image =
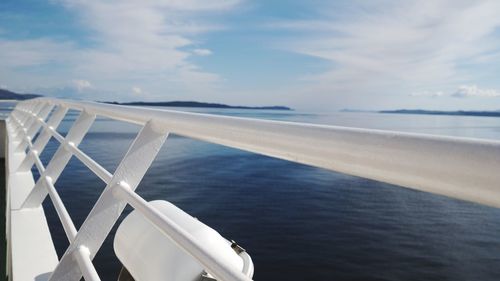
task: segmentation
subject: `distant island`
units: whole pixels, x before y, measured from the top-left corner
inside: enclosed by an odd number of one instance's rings
[[[34,98],[41,97],[41,95],[33,94],[19,94],[5,89],[1,89],[0,87],[0,100],[25,100]]]
[[[284,106],[235,106],[223,104],[215,103],[211,103],[191,101],[180,101],[158,102],[142,102],[138,101],[132,102],[108,102],[104,101],[103,103],[120,105],[141,106],[153,106],[176,107],[182,107],[205,108],[237,109],[274,110],[280,110],[289,111],[294,109]],[[25,100],[35,98],[42,97],[42,95],[34,94],[21,94],[17,93],[4,89],[0,89],[0,100]]]
[[[120,105],[139,106],[152,106],[175,107],[182,107],[205,108],[211,108],[234,109],[241,109],[274,110],[284,110],[288,111],[293,109],[285,106],[235,106],[223,104],[215,103],[210,103],[191,101],[170,101],[168,102],[103,102],[103,103]]]
[[[466,111],[462,110],[456,111],[442,111],[432,110],[410,109],[401,109],[399,110],[386,110],[378,111],[378,113],[399,114],[412,114],[435,115],[444,115],[467,116],[472,116],[493,117],[500,117],[500,111]]]

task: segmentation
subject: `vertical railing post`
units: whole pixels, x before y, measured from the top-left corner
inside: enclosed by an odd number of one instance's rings
[[[20,117],[21,116],[12,114],[13,115],[9,117],[9,123],[14,125],[14,133],[9,137],[12,137],[12,142],[13,152],[24,152],[20,148],[25,141],[25,137],[27,133],[27,130],[23,123],[20,121]],[[19,112],[21,111],[16,111]]]
[[[19,116],[18,111],[14,110],[8,118],[8,123],[11,127],[13,133],[9,135],[10,138],[11,136],[13,140],[17,142],[20,142],[22,138],[22,134],[21,133],[23,129],[23,127],[20,121],[19,120]]]
[[[30,118],[25,114],[21,114],[23,109],[17,109],[17,105],[16,107],[13,111],[12,116],[11,115],[13,121],[15,122],[14,137],[17,141],[22,142],[22,138],[27,131],[27,130],[25,126],[26,121]]]
[[[82,225],[75,239],[68,248],[54,271],[49,279],[51,281],[78,281],[82,276],[81,270],[78,268],[78,264],[74,257],[74,251],[78,251],[79,247],[83,246],[89,249],[91,260],[99,249],[126,205],[124,201],[116,198],[113,193],[114,188],[118,186],[120,182],[126,182],[133,191],[136,188],[150,166],[163,144],[169,133],[154,127],[154,122],[149,121],[142,129],[130,147],[107,186]]]
[[[25,103],[19,105],[19,110],[31,112],[35,111],[38,105],[39,106],[43,103],[28,102],[28,103],[25,104]],[[22,115],[19,120],[24,124],[25,123],[30,119],[30,116],[26,115]],[[16,108],[17,110],[17,105]]]
[[[36,115],[42,110],[45,105],[45,103],[43,102],[36,102],[38,103],[33,103],[33,105],[26,111],[30,112],[24,116],[26,117],[20,120],[24,123],[23,124],[24,128],[29,129],[33,123],[35,123],[35,121],[32,114],[36,114]]]
[[[40,177],[22,205],[22,208],[34,208],[40,206],[47,195],[47,189],[43,187],[44,183],[43,177],[50,177],[55,185],[55,183],[72,156],[71,152],[64,147],[70,143],[75,146],[78,146],[87,132],[90,128],[95,119],[95,115],[82,110],[82,112],[69,131],[65,139],[65,143],[61,143],[59,147],[49,163],[44,173]]]
[[[58,106],[56,110],[53,113],[50,119],[47,123],[46,128],[43,128],[41,133],[39,137],[38,137],[33,145],[33,150],[37,151],[38,155],[40,155],[49,141],[51,136],[50,128],[56,129],[66,114],[68,109],[62,106]],[[22,172],[30,170],[34,162],[33,157],[29,157],[29,152],[27,156],[20,165],[18,171]]]
[[[30,119],[30,123],[29,125],[25,124],[25,126],[24,126],[26,130],[25,135],[26,136],[31,140],[33,139],[36,134],[39,130],[41,126],[40,122],[38,122],[37,118],[41,118],[42,120],[46,120],[45,119],[53,108],[54,107],[52,104],[46,103],[47,104],[42,104],[37,112],[32,113],[32,115]],[[23,139],[17,148],[17,151],[24,151],[28,145],[27,141]]]
[[[54,105],[49,103],[46,103],[41,109],[38,113],[33,113],[34,121],[28,129],[28,135],[32,138],[35,136],[41,126],[41,124],[37,118],[41,119],[42,121],[46,121],[45,120],[54,107]]]

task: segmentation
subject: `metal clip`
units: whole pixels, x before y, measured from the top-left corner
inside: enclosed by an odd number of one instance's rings
[[[200,281],[217,281],[217,279],[216,279],[211,276],[205,271],[204,271],[201,276],[200,279]]]
[[[229,241],[231,242],[231,247],[238,255],[243,252],[246,252],[246,250],[239,245],[233,240]]]

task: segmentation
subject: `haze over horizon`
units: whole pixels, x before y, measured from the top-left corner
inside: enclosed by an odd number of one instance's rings
[[[191,100],[240,105],[283,105],[298,109],[310,110],[423,108],[432,110],[499,110],[500,102],[500,1],[385,1],[308,1],[190,0],[106,1],[88,0],[5,0],[0,3],[0,87],[18,92],[38,93],[49,96],[95,100],[149,101]]]

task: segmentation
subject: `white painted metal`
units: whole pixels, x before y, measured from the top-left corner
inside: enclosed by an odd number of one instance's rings
[[[31,125],[27,131],[27,135],[31,138],[33,138],[38,130],[39,130],[40,126],[37,121],[39,120],[44,121],[49,114],[52,110],[54,106],[55,105],[48,104],[44,104],[38,113],[33,113],[33,118],[30,120],[34,120],[33,121]]]
[[[41,154],[51,137],[51,132],[44,127],[42,132],[33,145],[33,149],[37,151]],[[60,123],[63,119],[67,112],[67,108],[59,106],[52,115],[50,119],[46,125],[49,127],[57,128]],[[23,162],[19,167],[20,171],[28,171],[33,164],[34,157],[26,157]],[[42,127],[44,123],[46,123],[42,122]]]
[[[46,171],[41,175],[40,179],[49,176],[55,184],[60,175],[72,156],[72,153],[66,149],[65,145],[61,144],[48,165]],[[65,139],[67,143],[73,143],[76,147],[81,141],[94,121],[95,115],[83,111],[73,125],[67,135]],[[43,186],[43,180],[39,180],[28,197],[26,199],[22,207],[25,208],[34,208],[40,206],[47,194],[47,190]]]
[[[110,182],[112,178],[112,174],[96,162],[91,158],[76,147],[74,143],[70,142],[72,143],[68,143],[66,148],[69,150],[83,163],[93,172],[106,183]]]
[[[40,177],[41,185],[47,188],[49,194],[65,231],[70,242],[73,240],[76,235],[77,231],[61,199],[56,191],[51,177],[49,176]],[[39,158],[39,152],[33,149],[33,145],[30,136],[25,135],[23,139],[26,141],[30,150],[28,154],[24,159],[20,166],[26,163],[26,159],[33,159],[34,162],[41,176],[45,174],[45,168],[43,164]],[[44,114],[47,115],[48,113]]]
[[[128,107],[87,102],[62,101],[49,99],[48,102],[90,112],[111,118],[138,124],[144,124],[151,119],[155,120],[159,127],[173,133],[262,154],[389,183],[497,207],[500,207],[500,172],[500,141],[437,136],[407,133],[306,124],[209,115],[134,107]]]
[[[41,203],[48,193],[53,201],[71,243],[60,262],[55,266],[52,258],[23,276],[31,276],[48,268],[53,270],[49,280],[79,280],[82,275],[88,280],[99,280],[91,261],[127,203],[140,212],[187,253],[199,262],[211,274],[221,280],[249,280],[248,275],[225,265],[216,254],[200,243],[168,217],[157,211],[134,192],[169,133],[181,135],[283,159],[412,188],[497,207],[500,206],[500,141],[444,137],[404,133],[229,117],[83,102],[69,101],[42,98],[19,103],[6,121],[9,132],[9,153],[14,155],[9,172],[9,181],[19,181],[20,187],[10,196],[9,212],[23,221],[31,221],[48,232]],[[77,148],[79,144],[97,115],[144,126],[113,175]],[[78,232],[71,221],[54,185],[73,154],[108,185]],[[55,130],[69,108],[82,112],[65,138]],[[51,136],[62,143],[45,170],[39,157]],[[32,180],[25,180],[34,164],[42,175],[35,185]],[[10,258],[18,263],[24,262],[18,253]],[[11,233],[7,237],[13,240],[16,247],[26,241],[13,239]],[[41,233],[44,243],[52,244],[46,233]],[[55,107],[51,117],[44,123],[50,109]],[[41,128],[41,132],[32,145],[32,139]],[[18,229],[19,223],[12,223],[12,230]],[[253,267],[243,269],[246,273],[253,272]],[[12,264],[13,268],[19,268],[19,264]],[[26,147],[30,150],[25,154]]]
[[[70,243],[76,238],[77,230],[67,210],[64,205],[53,184],[52,178],[45,176],[44,179],[44,185],[47,189],[48,193],[50,197],[62,224],[65,232],[67,236]]]
[[[29,133],[27,132],[32,130],[32,127],[35,122],[34,118],[26,117],[26,119],[21,121],[23,124],[23,129],[26,134],[28,134]],[[38,114],[43,108],[47,104],[39,103],[41,104],[37,104],[33,107],[36,109],[30,111],[32,115],[35,111],[35,114]],[[22,151],[22,143],[23,145],[22,141],[21,144],[17,149],[18,151]]]
[[[58,263],[58,259],[52,241],[46,220],[44,211],[42,207],[25,210],[21,210],[20,206],[34,184],[31,172],[21,172],[17,169],[21,163],[26,157],[25,153],[16,149],[24,137],[21,133],[22,131],[14,120],[15,115],[11,115],[7,120],[7,152],[6,158],[7,184],[6,232],[8,244],[7,248],[8,270],[10,280],[31,280],[42,281],[47,280],[49,274]],[[18,132],[17,136],[14,131]]]
[[[201,243],[200,239],[197,239],[184,228],[180,227],[177,223],[152,206],[136,193],[132,191],[126,183],[122,182],[114,188],[116,196],[124,200],[141,213],[162,232],[169,237],[190,255],[203,265],[208,272],[218,280],[251,280],[251,278],[243,274],[241,269],[238,270],[235,266],[229,265],[226,259],[217,252],[214,252],[209,245]]]
[[[69,246],[58,265],[51,276],[50,280],[79,280],[81,277],[81,273],[78,269],[72,256],[74,251],[81,246],[89,248],[91,260],[101,246],[106,237],[125,207],[126,203],[121,200],[117,200],[113,194],[113,190],[118,183],[122,181],[127,182],[130,187],[135,190],[137,186],[151,164],[154,158],[159,151],[167,136],[167,133],[163,131],[155,131],[153,122],[149,121],[142,129],[136,138],[116,170],[111,181],[108,184],[92,210],[78,232],[76,238]]]
[[[30,150],[31,157],[35,159],[35,164],[39,172],[42,173],[46,170],[45,169],[42,162],[41,161],[38,156],[38,152],[35,150]]]
[[[33,118],[29,118],[25,125],[24,123],[26,135],[30,139],[32,139],[35,135],[38,130],[39,130],[40,126],[36,120],[39,118],[42,120],[44,120],[53,108],[53,105],[48,104],[44,104],[42,103],[38,108],[36,112],[37,113],[32,113]],[[18,148],[19,151],[23,151],[26,149],[27,143],[22,141]]]
[[[235,268],[235,272],[242,272],[244,267],[253,267],[252,261],[243,259],[231,247],[231,242],[222,237],[218,232],[194,218],[169,202],[160,200],[148,202],[125,186],[116,190],[124,193],[118,193],[124,197],[136,210],[129,214],[120,224],[116,232],[114,240],[114,248],[116,255],[127,270],[137,281],[143,280],[148,281],[199,281],[204,271],[204,266],[182,250],[182,248],[191,249],[193,244],[201,245],[207,252],[212,253],[224,263],[225,267]],[[182,241],[182,237],[186,237],[192,241],[180,247],[174,241]],[[165,235],[173,238],[165,240]],[[197,252],[193,252],[192,256],[198,256]],[[147,263],[143,258],[148,257]],[[244,265],[244,261],[250,263]],[[247,275],[250,279],[253,275]]]
[[[66,150],[68,150],[90,169],[106,183],[107,183],[111,180],[112,176],[108,171],[83,152],[72,142],[66,142],[65,138],[58,133],[50,123],[47,124],[42,121],[38,119],[38,121],[44,129],[44,133],[48,136],[46,141],[39,145],[43,149],[46,144],[50,138],[51,135],[53,137],[63,145]],[[21,165],[20,169],[26,166],[30,167],[32,164],[25,160],[22,165]],[[67,108],[59,107],[65,113],[67,112]],[[56,119],[58,125],[60,121],[58,116]],[[62,119],[64,116],[63,114],[60,118]],[[34,146],[34,148],[39,146]],[[53,123],[56,124],[56,121]],[[27,162],[26,165],[24,162]],[[57,127],[57,125],[54,126]]]
[[[100,281],[100,279],[92,263],[90,256],[90,251],[84,246],[79,246],[73,253],[82,274],[86,281]]]

